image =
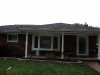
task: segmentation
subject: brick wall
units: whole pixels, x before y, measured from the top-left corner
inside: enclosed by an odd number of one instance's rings
[[[0,34],[0,45],[7,43],[7,34]]]
[[[75,55],[76,55],[76,45],[77,47],[76,42],[76,36],[74,35],[65,35],[64,38],[64,52],[67,53],[68,53],[70,54],[70,56],[73,55],[72,56]],[[73,53],[71,54],[70,53]]]
[[[18,42],[7,42],[7,34],[0,34],[0,46],[4,44],[7,44],[10,48],[12,46],[16,46],[18,48],[19,52],[21,52],[24,57],[25,53],[25,47],[26,35],[24,34],[18,34]],[[76,55],[76,49],[77,45],[76,42],[77,42],[76,37],[78,36],[72,35],[65,35],[64,38],[64,52],[66,53],[71,52],[75,53],[73,54]],[[91,50],[96,50],[97,53],[96,42],[96,38],[98,37],[94,36],[89,36],[89,56],[91,54]],[[28,55],[35,55],[35,51],[32,51],[32,36],[33,35],[29,34],[28,39]],[[60,51],[40,51],[40,55],[45,55],[47,53],[53,53],[58,56],[62,55],[61,54],[61,48],[60,49]],[[60,35],[60,47],[61,47],[61,39],[62,39]]]
[[[98,51],[96,44],[97,42],[96,43],[97,39],[97,36],[89,36],[89,56],[96,56],[96,55]],[[95,49],[95,53],[94,51]]]
[[[25,54],[25,47],[26,35],[24,34],[18,34],[18,42],[7,42],[7,34],[0,34],[0,40],[1,38],[0,42],[0,46],[3,45],[7,45],[10,49],[10,47],[15,46],[17,47],[19,51],[22,55],[23,57]],[[28,38],[28,53],[30,53],[32,44],[32,35],[29,35]]]

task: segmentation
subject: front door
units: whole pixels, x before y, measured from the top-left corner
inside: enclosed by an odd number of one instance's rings
[[[82,55],[87,56],[88,54],[88,42],[87,44],[88,40],[87,36],[78,36],[77,41],[77,55]]]

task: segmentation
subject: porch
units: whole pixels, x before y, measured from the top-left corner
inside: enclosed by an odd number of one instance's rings
[[[31,31],[27,31],[26,34],[26,39],[25,54],[25,58],[26,58],[30,55],[31,55],[35,56],[36,54],[37,49],[40,53],[40,56],[42,56],[41,52],[46,52],[45,51],[48,53],[49,52],[58,52],[53,54],[57,54],[57,55],[62,57],[59,58],[63,59],[67,57],[75,57],[79,56],[77,57],[85,56],[91,58],[91,59],[95,57],[98,59],[99,59],[100,55],[100,49],[99,51],[100,47],[99,45],[100,41],[100,35],[99,33],[95,34],[92,30],[91,32],[89,31],[79,31],[81,32],[77,31],[69,31],[71,32],[67,31],[69,32],[59,31],[61,32],[55,31],[54,33],[51,29],[49,32],[49,29],[46,33],[38,31],[39,32],[35,31],[35,32],[37,32],[32,34]],[[51,48],[47,49],[49,48],[44,48],[42,47],[40,42],[41,40],[41,36],[45,37],[46,36],[51,36],[45,39],[48,40],[50,46],[49,47]],[[32,40],[32,51],[28,51],[28,36],[31,32],[32,36],[33,36]],[[55,39],[57,39],[55,44],[58,44],[56,45],[57,49],[52,48],[54,47],[53,44],[54,44],[53,41],[54,39],[53,38],[54,35],[55,37],[55,35],[59,36]],[[36,40],[34,39],[33,38],[35,38],[35,36],[38,38],[37,43],[38,41],[37,48],[33,47],[36,46],[34,41]],[[96,45],[98,42],[98,46]],[[44,55],[46,53],[42,54]],[[98,36],[98,41],[97,39]],[[60,40],[59,42],[57,41]],[[53,40],[50,40],[52,39],[53,39]]]
[[[31,56],[36,56],[34,55],[38,56],[36,55],[41,56],[45,56],[45,54],[49,53],[47,54],[54,53],[54,55],[59,56],[60,57],[61,55],[61,59],[63,59],[67,57],[83,57],[81,56],[88,57],[94,57],[92,58],[97,57],[98,57],[98,48],[96,44],[97,42],[96,43],[97,37],[98,36],[95,36],[91,35],[87,36],[83,35],[85,36],[81,35],[82,36],[78,35],[64,35],[64,39],[62,41],[62,37],[60,34],[60,40],[59,38],[60,41],[58,43],[59,46],[55,45],[58,47],[58,50],[50,50],[46,49],[48,50],[42,49],[44,50],[39,49],[35,49],[31,51],[28,51],[28,55]]]

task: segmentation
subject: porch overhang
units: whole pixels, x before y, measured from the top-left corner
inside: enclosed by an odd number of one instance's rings
[[[84,29],[54,29],[46,28],[40,29],[36,29],[22,28],[18,28],[18,30],[6,30],[0,31],[0,33],[20,33],[33,32],[31,33],[36,32],[43,32],[47,31],[45,32],[58,33],[63,33],[61,32],[66,33],[68,33],[71,34],[69,33],[74,34],[81,34],[79,33],[88,34],[99,34],[100,33],[100,29],[96,30],[92,30]]]
[[[63,59],[64,58],[64,35],[66,35],[67,34],[68,35],[68,34],[71,34],[71,35],[77,35],[78,34],[84,35],[85,34],[85,35],[95,35],[95,36],[98,36],[99,33],[100,33],[100,30],[86,30],[86,29],[78,29],[78,30],[72,30],[72,29],[27,29],[27,28],[21,28],[17,30],[21,31],[21,32],[28,32],[28,33],[31,33],[34,34],[34,33],[41,33],[42,32],[58,33],[59,34],[62,35],[62,45],[61,46],[63,47],[61,48],[61,58]],[[99,50],[100,50],[100,46],[98,50],[99,53],[98,53],[98,59],[100,59],[100,51]],[[26,47],[26,50],[27,50],[27,47]],[[26,41],[28,41],[27,39]],[[27,44],[26,45],[27,46]],[[99,42],[100,42],[100,41]],[[26,51],[27,52],[27,51]],[[26,54],[27,54],[27,53]]]
[[[22,32],[27,32],[25,31],[32,32],[43,32],[47,31],[45,32],[58,33],[63,33],[61,32],[66,33],[68,33],[71,34],[69,33],[74,34],[81,34],[79,33],[84,34],[99,34],[100,32],[100,30],[94,30],[80,29],[51,29],[47,28],[41,29],[34,29],[22,28],[17,29]]]

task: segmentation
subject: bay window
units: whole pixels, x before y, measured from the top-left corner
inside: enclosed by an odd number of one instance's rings
[[[33,36],[33,40],[35,41],[32,42],[33,46],[32,44],[33,48],[32,46],[33,50],[59,50],[59,46],[60,48],[59,43],[59,36],[44,36],[40,35],[42,36]]]

